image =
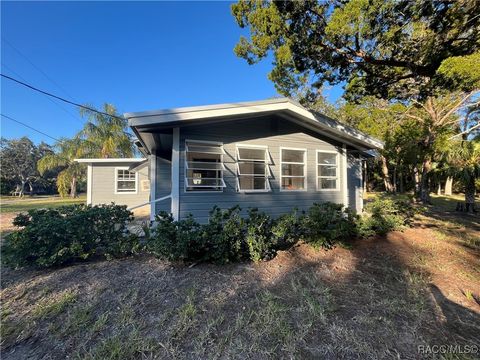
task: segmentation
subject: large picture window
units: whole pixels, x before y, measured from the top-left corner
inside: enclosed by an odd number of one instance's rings
[[[280,148],[281,168],[281,191],[301,191],[306,190],[306,149],[296,149]]]
[[[187,140],[185,152],[185,187],[186,191],[221,191],[225,186],[223,178],[223,172],[225,168],[223,164],[223,145],[219,143],[196,141]]]
[[[268,163],[269,165],[268,148],[257,146],[237,145],[237,187],[239,191],[254,192],[270,191],[269,176],[269,170]]]
[[[128,168],[115,168],[115,193],[120,194],[137,193],[137,173],[129,171]]]
[[[333,152],[317,151],[317,190],[339,190],[338,164],[338,152]]]

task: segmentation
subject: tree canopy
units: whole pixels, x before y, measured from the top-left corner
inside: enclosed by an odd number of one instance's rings
[[[235,48],[236,54],[253,64],[273,54],[273,70],[268,74],[279,92],[289,97],[299,88],[306,85],[312,98],[324,84],[346,83],[347,97],[357,98],[367,94],[389,99],[409,99],[413,97],[422,100],[446,89],[470,91],[480,82],[480,16],[480,1],[414,0],[360,0],[319,2],[311,0],[301,1],[272,1],[239,0],[232,8],[232,12],[239,26],[250,30],[250,38],[242,37]]]

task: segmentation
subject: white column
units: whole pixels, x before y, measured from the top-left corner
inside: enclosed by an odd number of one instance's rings
[[[347,152],[346,144],[343,144],[342,159],[343,157],[342,177],[342,181],[343,199],[344,207],[348,207],[348,184],[347,169],[348,165]]]
[[[92,165],[90,162],[87,167],[87,205],[91,205],[92,203],[92,188],[93,172]]]
[[[171,212],[175,220],[179,220],[179,196],[180,174],[180,131],[178,127],[173,129],[172,157],[171,166]]]
[[[150,219],[152,222],[155,218],[156,212],[156,202],[153,201],[156,200],[156,184],[157,180],[156,179],[157,171],[156,166],[157,161],[157,157],[155,154],[151,154],[153,155],[150,155],[150,189]]]

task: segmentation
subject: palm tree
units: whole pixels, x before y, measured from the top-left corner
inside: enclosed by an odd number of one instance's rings
[[[446,157],[449,167],[450,173],[464,185],[465,191],[465,211],[470,212],[475,212],[475,180],[480,177],[480,136],[477,137],[471,141],[465,140],[455,142],[448,152]]]
[[[104,103],[102,111],[104,114],[83,108],[79,111],[82,117],[87,117],[87,122],[82,130],[77,134],[77,138],[83,140],[82,145],[86,157],[99,157],[103,158],[124,157],[132,157],[135,152],[132,140],[132,135],[127,132],[128,128],[128,121],[119,115],[113,105]]]
[[[64,169],[59,172],[56,180],[58,192],[62,197],[66,197],[70,191],[70,197],[75,198],[77,195],[77,183],[79,178],[84,175],[85,167],[81,164],[74,161],[74,159],[82,157],[83,148],[81,140],[75,138],[73,139],[63,139],[55,144],[56,152],[46,155],[38,161],[37,165],[38,169],[41,174],[45,172],[60,167]]]

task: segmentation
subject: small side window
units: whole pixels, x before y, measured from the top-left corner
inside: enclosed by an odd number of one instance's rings
[[[339,190],[338,161],[338,152],[329,152],[317,151],[317,190]]]
[[[116,177],[115,182],[115,193],[120,194],[137,193],[137,174],[128,170],[128,168],[116,168],[115,171],[116,171],[115,176]]]

